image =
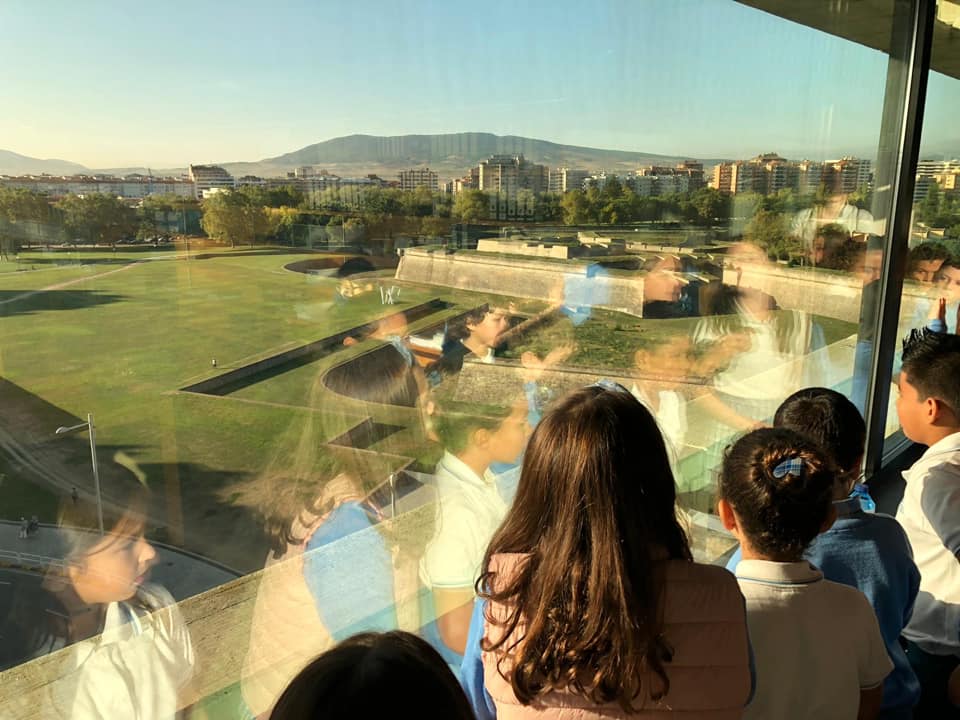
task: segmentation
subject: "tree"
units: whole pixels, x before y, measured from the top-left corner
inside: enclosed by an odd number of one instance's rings
[[[135,211],[122,200],[113,196],[97,193],[82,196],[69,194],[56,205],[64,213],[64,224],[73,233],[94,242],[108,244],[114,247],[119,240],[133,235],[137,225]]]
[[[756,212],[747,225],[744,233],[747,240],[754,243],[765,250],[769,256],[778,257],[781,252],[788,249],[788,227],[787,218],[784,214],[761,208]]]
[[[204,200],[202,205],[203,215],[200,225],[208,235],[219,242],[229,242],[231,247],[245,243],[252,245],[257,239],[265,237],[269,233],[270,224],[264,207],[255,203],[248,193],[232,190],[228,190],[215,193]]]
[[[590,207],[585,193],[581,190],[573,190],[564,194],[560,203],[564,225],[577,225],[589,222]]]
[[[24,241],[32,237],[42,236],[39,225],[49,223],[51,212],[49,200],[45,195],[31,190],[16,188],[0,188],[0,259],[5,258],[9,259],[10,254],[16,254]]]
[[[451,216],[466,224],[488,218],[489,210],[489,199],[483,191],[472,189],[468,189],[458,194],[455,199],[451,211]]]
[[[145,197],[137,212],[139,223],[137,234],[138,238],[142,239],[158,235],[168,230],[168,224],[165,217],[168,213],[175,213],[177,218],[177,227],[179,232],[187,233],[187,212],[199,210],[199,202],[192,197],[169,194],[158,194]]]

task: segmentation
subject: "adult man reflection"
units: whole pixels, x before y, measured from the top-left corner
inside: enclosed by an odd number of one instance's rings
[[[715,284],[708,293],[707,315],[695,329],[694,340],[713,366],[720,369],[714,376],[711,390],[700,400],[702,407],[720,423],[736,431],[744,431],[770,419],[783,396],[803,386],[806,375],[815,374],[805,356],[824,345],[822,330],[802,311],[780,309],[774,297],[750,286],[751,277],[769,265],[765,253],[755,245],[741,243],[732,247],[728,255],[729,264],[738,269],[738,286]],[[729,431],[720,431],[724,440],[729,435]]]
[[[102,504],[105,533],[99,531],[97,504],[82,498],[65,501],[60,508],[56,538],[62,544],[63,562],[52,563],[39,590],[24,581],[14,589],[11,610],[0,629],[0,670],[69,646],[73,658],[64,667],[73,668],[51,685],[47,698],[55,705],[39,712],[58,717],[97,718],[174,718],[178,709],[191,701],[187,687],[193,672],[194,654],[189,632],[170,594],[160,586],[148,582],[149,571],[156,559],[156,550],[144,539],[148,494],[139,474],[106,472],[109,501]]]

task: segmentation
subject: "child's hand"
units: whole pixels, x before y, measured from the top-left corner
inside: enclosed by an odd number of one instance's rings
[[[946,300],[944,297],[940,297],[932,304],[928,316],[928,320],[938,319],[945,324],[946,322]]]

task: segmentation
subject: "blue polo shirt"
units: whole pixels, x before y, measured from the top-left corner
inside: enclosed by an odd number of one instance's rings
[[[919,701],[920,685],[899,642],[900,633],[911,617],[920,582],[920,574],[914,562],[911,548],[905,532],[893,517],[877,513],[866,513],[861,509],[858,496],[833,503],[839,517],[830,529],[816,538],[804,554],[805,558],[822,572],[826,579],[859,589],[868,599],[876,614],[883,639],[894,669],[886,678],[883,688],[884,717],[892,717],[901,709],[906,717],[910,717],[909,710]],[[734,573],[741,558],[739,547],[726,567]]]

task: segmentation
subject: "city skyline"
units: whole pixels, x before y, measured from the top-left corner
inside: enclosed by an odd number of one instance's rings
[[[376,4],[376,12],[358,4],[287,2],[268,9],[241,3],[230,11],[178,2],[126,12],[118,3],[79,8],[62,2],[53,12],[16,0],[0,7],[0,67],[18,68],[0,76],[0,91],[7,107],[0,119],[0,148],[31,157],[64,159],[92,169],[135,166],[184,167],[189,163],[258,162],[331,138],[355,134],[390,136],[484,130],[586,147],[701,158],[738,158],[773,149],[788,157],[823,159],[875,153],[886,73],[886,55],[738,4],[691,0],[646,2],[608,2],[586,13],[572,2],[519,5],[496,1],[476,10],[435,3]],[[956,81],[932,73],[924,132],[926,151],[952,153],[959,147],[951,116],[959,95]]]

